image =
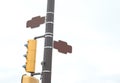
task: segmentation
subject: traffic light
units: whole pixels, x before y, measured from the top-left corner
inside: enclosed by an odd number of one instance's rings
[[[58,51],[66,54],[67,52],[72,53],[72,46],[66,44],[68,43],[65,42],[60,40],[57,42],[58,41],[54,41],[54,48],[57,49],[58,49]]]
[[[35,28],[41,26],[39,25],[45,23],[45,17],[36,16],[38,17],[33,17],[32,19],[27,21],[26,27],[28,27]]]
[[[37,40],[28,40],[28,44],[24,46],[28,47],[27,48],[27,53],[25,57],[26,57],[26,64],[25,68],[26,72],[32,72],[30,73],[35,72],[35,68],[36,56],[36,45],[37,47],[36,43],[37,45]]]
[[[39,83],[39,80],[36,78],[31,76],[23,75],[21,81],[21,83]]]

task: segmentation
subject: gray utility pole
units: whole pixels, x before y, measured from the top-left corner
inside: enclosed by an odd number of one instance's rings
[[[42,66],[42,83],[51,83],[51,79],[52,65],[52,56],[53,42],[53,32],[54,18],[54,0],[48,0],[47,5],[46,21],[46,24],[45,37],[44,52],[44,56]]]

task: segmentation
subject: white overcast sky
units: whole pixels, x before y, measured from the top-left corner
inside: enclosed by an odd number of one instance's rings
[[[54,34],[54,40],[61,40],[65,41],[73,47],[73,53],[71,54],[68,53],[67,55],[60,53],[54,49],[53,52],[53,56],[52,79],[52,83],[120,83],[120,0],[55,0],[55,11]],[[21,83],[21,76],[26,73],[22,67],[25,63],[26,59],[22,56],[26,53],[26,49],[24,46],[28,39],[31,39],[37,36],[43,35],[45,31],[45,24],[35,29],[26,28],[26,21],[31,19],[32,17],[39,16],[45,16],[46,12],[47,0],[0,0],[0,36],[1,40],[0,47],[0,83]],[[38,39],[37,51],[37,55],[36,72],[41,72],[41,67],[40,63],[41,63],[43,57],[43,53],[44,39]],[[40,75],[35,77],[39,79]]]

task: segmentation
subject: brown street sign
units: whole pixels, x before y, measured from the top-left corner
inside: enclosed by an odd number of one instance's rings
[[[33,17],[32,19],[27,21],[26,25],[27,29],[28,27],[35,28],[40,26],[40,24],[44,24],[45,22],[45,17],[37,16],[38,17]]]
[[[58,41],[54,41],[54,47],[56,50],[57,48],[59,52],[67,54],[67,52],[72,53],[72,46],[69,45],[65,42],[60,40],[57,42]]]

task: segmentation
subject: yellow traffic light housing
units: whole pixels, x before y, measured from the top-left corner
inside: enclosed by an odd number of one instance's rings
[[[27,51],[26,60],[26,64],[25,68],[26,72],[32,72],[30,73],[35,72],[35,68],[36,58],[36,45],[37,47],[36,43],[37,45],[37,40],[28,40]]]
[[[21,81],[21,83],[39,83],[39,80],[36,78],[31,76],[23,75]]]

